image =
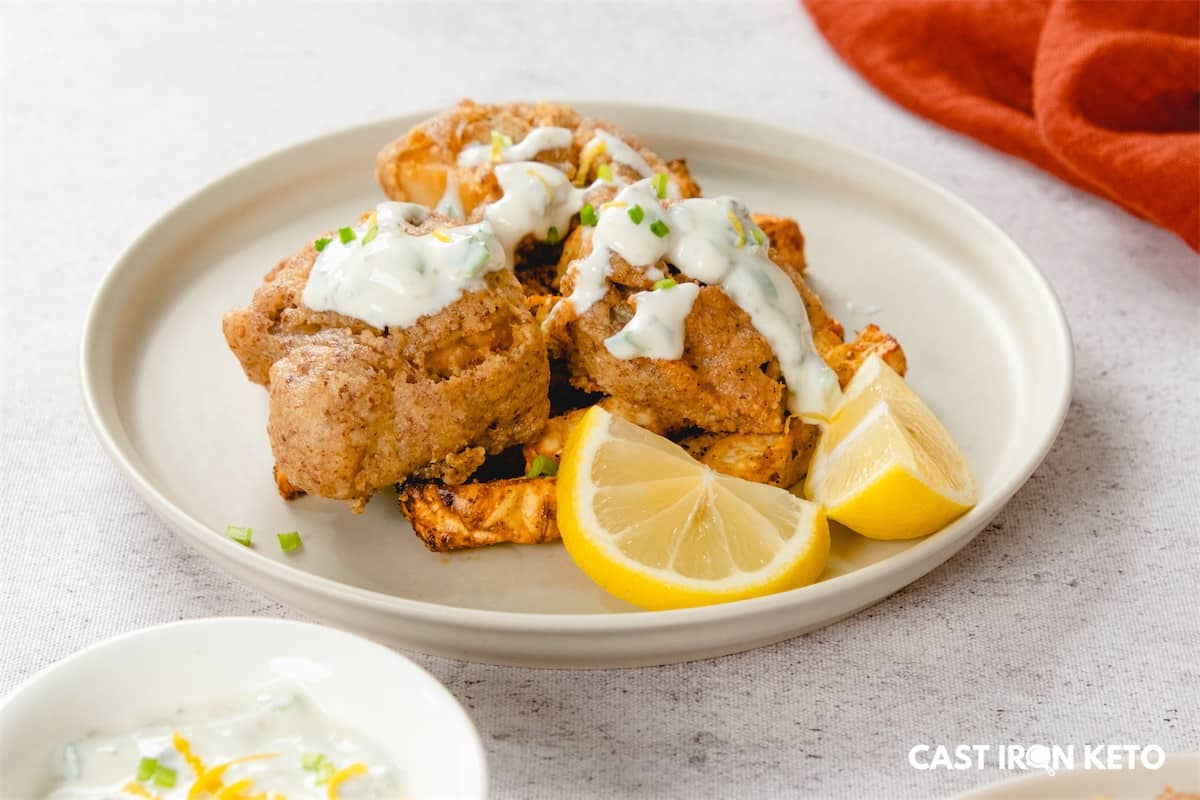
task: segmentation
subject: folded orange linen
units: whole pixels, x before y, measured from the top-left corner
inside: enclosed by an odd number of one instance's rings
[[[1200,0],[803,0],[820,30],[840,56],[895,101],[921,115],[1037,165],[1183,237],[1193,249],[1200,250]]]

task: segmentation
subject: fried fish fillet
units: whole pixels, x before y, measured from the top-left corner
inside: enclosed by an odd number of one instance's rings
[[[520,503],[511,504],[504,501],[512,482],[504,481],[473,483],[458,487],[425,485],[419,489],[419,497],[401,503],[421,538],[428,543],[447,536],[440,548],[447,549],[508,542],[547,541],[559,536],[552,520],[556,509],[552,478],[540,478],[541,489],[523,488]],[[804,478],[820,429],[791,416],[785,416],[779,431],[771,433],[693,433],[679,438],[679,443],[697,459],[718,471],[753,481],[790,488]],[[804,299],[817,350],[845,386],[870,353],[877,353],[902,376],[906,371],[906,358],[897,340],[874,325],[867,326],[850,342],[844,341],[844,330],[802,278],[805,267],[804,240],[798,224],[787,218],[755,215],[755,222],[771,237],[772,259],[792,277]],[[540,434],[523,447],[527,466],[537,454],[557,458],[570,431],[587,409],[579,409],[550,418]],[[620,398],[608,397],[599,402],[610,411],[663,434],[666,426],[653,411]],[[550,297],[531,302],[544,320]]]
[[[459,154],[470,145],[489,145],[494,134],[519,145],[532,130],[539,127],[565,128],[573,134],[569,146],[542,150],[529,158],[558,168],[580,186],[595,179],[600,168],[606,165],[617,175],[630,181],[645,177],[628,164],[614,159],[611,151],[594,153],[586,148],[599,132],[611,134],[629,146],[653,171],[670,173],[682,197],[699,196],[700,190],[682,158],[667,162],[634,137],[603,121],[581,117],[572,107],[552,103],[489,105],[466,100],[415,127],[384,147],[376,158],[376,179],[390,199],[437,207],[446,194],[448,178],[455,181],[464,212],[469,218],[477,207],[500,198],[501,191],[492,172],[492,164],[458,165]]]
[[[470,100],[465,100],[417,126],[381,149],[376,160],[376,178],[384,193],[393,200],[413,202],[437,208],[446,194],[448,178],[454,180],[464,213],[469,217],[476,208],[501,197],[501,191],[489,164],[461,167],[457,163],[458,156],[468,145],[490,143],[493,131],[518,143],[535,127],[562,127],[574,130],[580,125],[580,116],[571,107],[549,103],[494,105],[478,104]],[[573,175],[580,158],[574,144],[570,148],[541,151],[534,158]]]
[[[478,220],[485,204],[499,200],[503,193],[490,164],[459,165],[459,155],[469,146],[490,144],[494,135],[519,145],[532,130],[541,127],[565,128],[572,134],[568,146],[543,150],[528,157],[563,171],[579,188],[592,183],[606,166],[617,178],[631,182],[644,177],[636,168],[614,158],[613,153],[592,143],[598,135],[611,135],[629,147],[651,171],[667,173],[680,197],[698,197],[701,191],[683,159],[667,161],[646,147],[640,140],[603,121],[581,117],[572,107],[550,103],[486,105],[467,100],[419,124],[378,152],[375,177],[386,195],[393,200],[413,202],[444,210],[458,202],[466,219]],[[558,287],[558,253],[562,245],[544,246],[528,238],[516,248],[514,269],[528,295],[555,293]],[[595,202],[606,199],[602,190]],[[570,231],[561,231],[564,240]]]
[[[557,540],[555,480],[551,478],[497,480],[452,486],[441,483],[411,484],[400,491],[400,506],[419,537],[434,551],[469,548],[504,543],[537,543]],[[695,458],[720,473],[787,488],[798,484],[805,476],[820,429],[788,415],[781,432],[772,434],[723,434],[701,433],[681,438],[678,442]],[[854,340],[824,354],[844,386],[868,354],[876,351],[902,376],[905,369],[904,354],[895,340],[871,325]],[[549,419],[539,436],[523,447],[527,466],[538,455],[558,458],[572,427],[581,419],[586,409],[579,409]],[[652,422],[640,411],[625,404],[602,402],[614,414],[633,416],[636,423]]]
[[[627,324],[635,312],[630,299],[637,292],[651,290],[654,282],[643,267],[632,266],[616,253],[610,254],[607,290],[603,298],[579,315],[569,303],[562,302],[544,325],[552,352],[565,354],[572,383],[582,390],[618,397],[668,422],[671,433],[695,427],[708,432],[770,434],[782,432],[785,418],[785,389],[774,352],[766,340],[754,327],[748,314],[719,287],[701,286],[683,330],[684,347],[681,359],[619,359],[604,344]],[[807,290],[803,278],[803,237],[794,221],[760,216],[781,242],[770,253],[803,294]],[[591,238],[575,235],[564,246],[560,267],[562,296],[573,292],[577,277],[571,266],[591,254]],[[663,274],[671,274],[665,261],[657,265]],[[675,280],[689,280],[675,273]],[[840,325],[836,335],[841,342]]]
[[[307,308],[300,299],[317,254],[311,243],[294,256],[280,262],[266,277],[248,307],[228,312],[223,321],[224,336],[251,381],[267,386],[270,398],[269,433],[280,489],[349,501],[356,511],[376,489],[403,481],[413,474],[460,483],[490,454],[528,440],[541,430],[549,414],[549,370],[544,339],[525,306],[521,287],[509,269],[486,273],[484,289],[468,292],[436,313],[423,316],[409,328],[375,328],[360,320]],[[409,229],[414,235],[454,225],[453,221],[435,216]]]

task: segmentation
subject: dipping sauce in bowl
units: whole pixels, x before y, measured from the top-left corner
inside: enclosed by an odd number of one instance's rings
[[[117,797],[157,798],[167,800],[219,797],[223,800],[303,800],[314,799],[378,800],[403,796],[401,776],[380,747],[365,735],[322,713],[297,685],[271,685],[254,694],[199,708],[179,708],[171,717],[119,735],[94,735],[63,746],[60,781],[47,796],[47,800],[106,800]]]
[[[0,800],[486,800],[488,785],[485,755],[477,732],[460,704],[433,676],[395,651],[333,628],[283,620],[222,618],[178,622],[128,633],[92,646],[43,670],[0,700]]]

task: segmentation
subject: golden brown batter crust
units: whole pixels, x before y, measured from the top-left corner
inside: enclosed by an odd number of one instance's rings
[[[249,307],[227,313],[223,325],[226,339],[250,379],[267,387],[270,395],[269,434],[279,473],[293,490],[354,502],[358,508],[376,489],[403,481],[415,472],[456,482],[464,481],[486,455],[536,436],[548,416],[549,369],[543,337],[525,306],[520,286],[509,269],[486,274],[487,290],[469,292],[436,314],[425,316],[409,328],[380,330],[358,320],[305,307],[300,299],[316,253],[311,243],[294,256],[281,262],[268,274]],[[454,225],[448,220],[433,217],[412,232]]]

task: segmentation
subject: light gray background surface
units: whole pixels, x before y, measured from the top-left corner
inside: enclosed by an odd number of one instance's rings
[[[713,661],[644,670],[576,673],[500,668],[417,656],[471,711],[489,751],[495,797],[936,797],[1006,776],[996,771],[920,772],[908,766],[907,751],[919,743],[1155,743],[1170,751],[1200,750],[1200,625],[1198,521],[1200,262],[1180,240],[1020,163],[909,115],[879,96],[836,59],[794,2],[546,2],[517,3],[1,3],[3,245],[0,259],[0,692],[90,643],[140,626],[206,615],[296,616],[218,571],[168,532],[118,476],[93,438],[80,409],[75,362],[81,321],[92,290],[117,252],[173,202],[248,159],[331,129],[460,99],[576,97],[694,106],[775,122],[845,142],[908,166],[964,197],[1010,232],[1047,273],[1064,302],[1078,346],[1075,397],[1064,431],[1047,461],[989,529],[950,563],[881,604],[831,628],[777,646]]]

